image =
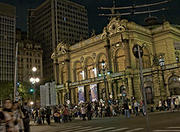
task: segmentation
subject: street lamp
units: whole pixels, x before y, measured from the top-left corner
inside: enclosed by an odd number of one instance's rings
[[[30,102],[31,107],[34,103],[33,101],[30,101]]]
[[[32,69],[33,72],[36,72],[37,70],[36,66],[35,68],[34,66]]]
[[[106,65],[104,60],[103,59],[101,63],[102,67],[102,73],[103,71],[102,75],[103,73],[104,86],[105,87],[103,91],[104,91],[107,99],[109,98],[109,94],[108,91],[106,84],[106,78],[105,69],[105,65]],[[101,76],[100,73],[99,75]]]
[[[166,85],[164,75],[164,70],[165,62],[164,57],[165,56],[161,55],[159,57],[159,66],[161,67],[162,75],[163,86],[162,90],[164,93],[164,89],[166,88]],[[163,95],[164,97],[164,94]],[[162,96],[162,95],[161,94],[161,96]]]
[[[39,82],[41,80],[38,78],[31,77],[30,80],[31,83],[34,84]]]
[[[35,84],[39,82],[41,80],[37,77],[32,77],[31,76],[30,81],[32,84],[34,88],[34,104],[36,107],[36,89]],[[37,69],[36,67],[33,67],[32,70],[34,73],[38,70]]]

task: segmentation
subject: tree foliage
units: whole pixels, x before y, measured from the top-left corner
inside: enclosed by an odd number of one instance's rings
[[[0,100],[3,100],[8,98],[13,99],[14,91],[13,82],[0,82]]]

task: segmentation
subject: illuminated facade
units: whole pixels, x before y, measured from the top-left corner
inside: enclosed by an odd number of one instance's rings
[[[125,20],[121,20],[117,18],[113,18],[106,27],[104,27],[103,33],[80,42],[71,46],[62,42],[57,46],[56,51],[52,54],[52,58],[57,65],[59,69],[55,76],[57,85],[57,103],[65,103],[65,100],[70,99],[71,103],[75,104],[79,104],[79,90],[83,85],[84,99],[86,101],[91,101],[92,97],[91,86],[95,84],[97,85],[97,92],[98,100],[103,99],[103,100],[110,99],[119,99],[123,96],[127,96],[130,100],[133,96],[138,100],[142,99],[142,93],[140,88],[139,65],[139,60],[135,58],[132,49],[135,44],[143,45],[143,63],[144,85],[148,103],[157,103],[161,99],[165,99],[170,96],[175,95],[180,95],[180,71],[179,67],[180,65],[179,61],[180,49],[180,27],[176,25],[172,25],[168,22],[162,23],[164,24],[147,27],[136,24],[136,23]]]
[[[37,77],[42,78],[43,78],[43,71],[42,60],[42,56],[43,52],[41,47],[39,43],[36,43],[32,41],[26,40],[21,40],[23,41],[18,41],[19,48],[18,51],[18,81],[21,82],[30,82],[29,80],[33,73],[32,72],[32,68],[35,67],[37,68],[36,75]]]

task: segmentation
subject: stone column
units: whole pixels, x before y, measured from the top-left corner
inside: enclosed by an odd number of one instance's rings
[[[142,101],[142,91],[140,87],[140,79],[139,75],[135,76],[134,77],[134,88],[135,94],[135,98],[140,101],[141,99]]]
[[[75,88],[74,92],[75,90],[75,95],[74,93],[75,97],[75,103],[78,104],[78,88]]]
[[[64,97],[65,99],[65,92],[63,90],[62,95],[62,104],[66,103],[65,102]]]
[[[128,96],[130,99],[133,95],[133,91],[132,89],[133,85],[132,87],[132,81],[130,76],[128,76],[127,80],[128,78]]]
[[[59,90],[56,90],[56,104],[59,105],[60,103],[60,96],[59,98],[60,94],[59,96]]]
[[[116,98],[117,100],[117,82],[115,80],[113,83],[113,90],[114,96],[113,94],[115,100]]]
[[[62,96],[62,91],[60,91],[59,94],[60,100],[60,104],[63,104],[63,99],[62,101],[63,94]]]
[[[70,94],[71,92],[71,99],[70,99],[72,104],[74,104],[74,90],[73,89],[69,89],[71,90]]]
[[[109,95],[108,93],[109,97],[112,93],[113,95],[112,91],[113,93],[112,88],[112,81],[110,77],[108,75],[107,77],[108,89]]]

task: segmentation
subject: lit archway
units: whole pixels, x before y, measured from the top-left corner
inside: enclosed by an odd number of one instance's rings
[[[106,69],[108,64],[106,55],[102,53],[98,55],[97,59],[98,73],[100,73],[104,70],[103,69],[102,63],[104,60],[105,64],[104,68]]]
[[[91,57],[87,57],[89,58],[86,58],[85,62],[86,72],[86,77],[89,78],[94,78],[95,76],[96,71],[94,70],[96,70],[95,67],[93,59]]]
[[[83,71],[82,65],[80,61],[76,61],[78,62],[75,62],[74,67],[74,75],[75,79],[73,80],[78,81],[84,80],[83,79],[82,71]]]
[[[169,90],[171,96],[174,95],[180,95],[180,77],[176,75],[172,75],[168,80],[168,84]]]

